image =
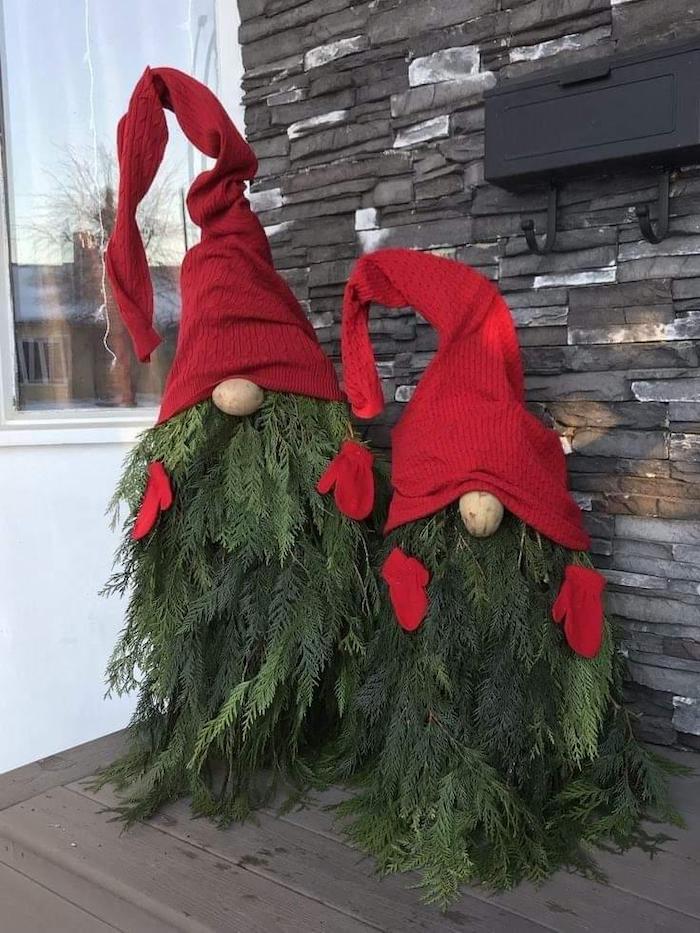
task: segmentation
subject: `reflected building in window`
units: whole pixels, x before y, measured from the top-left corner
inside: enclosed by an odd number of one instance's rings
[[[13,264],[11,270],[15,315],[15,334],[17,351],[19,407],[30,409],[97,406],[114,407],[158,406],[162,386],[174,353],[179,315],[179,265],[151,266],[156,326],[163,340],[148,366],[138,365],[130,340],[114,303],[103,271],[100,240],[93,233],[79,232],[73,235],[73,255],[71,261],[60,264]],[[106,349],[105,343],[114,356],[114,362]]]

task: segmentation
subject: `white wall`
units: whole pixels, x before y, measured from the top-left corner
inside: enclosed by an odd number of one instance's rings
[[[109,529],[104,510],[117,480],[127,445],[119,443],[0,447],[0,773],[107,733],[127,724],[134,698],[104,700],[104,669],[122,623],[123,605],[96,595],[109,575],[118,538]]]

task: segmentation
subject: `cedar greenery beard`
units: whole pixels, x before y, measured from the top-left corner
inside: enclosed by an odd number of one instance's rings
[[[610,842],[623,848],[636,844],[654,847],[654,839],[639,827],[645,814],[682,825],[668,797],[666,773],[683,771],[650,751],[634,739],[631,716],[622,705],[623,658],[615,649],[611,624],[607,623],[602,648],[593,660],[573,653],[549,614],[568,562],[586,568],[587,559],[545,539],[508,512],[494,536],[477,540],[465,531],[455,504],[435,515],[403,526],[388,534],[384,554],[401,549],[414,556],[431,572],[428,612],[418,631],[408,632],[398,626],[387,596],[367,653],[363,684],[351,693],[340,742],[334,746],[335,780],[351,779],[352,795],[338,813],[352,842],[376,858],[380,872],[419,871],[426,898],[445,906],[458,898],[461,885],[474,881],[505,889],[524,879],[541,880],[564,865],[598,876],[592,847]]]
[[[99,777],[99,785],[112,782],[130,792],[119,810],[127,823],[146,817],[164,802],[184,794],[191,794],[193,810],[224,822],[242,817],[268,797],[280,777],[309,780],[304,759],[332,736],[356,686],[362,656],[377,609],[377,592],[363,527],[340,514],[315,491],[315,484],[349,430],[345,404],[269,392],[258,414],[241,420],[222,413],[208,400],[146,432],[128,459],[112,504],[116,522],[121,504],[128,507],[117,569],[104,592],[129,598],[126,623],[108,668],[109,689],[118,694],[138,689],[139,699],[130,730],[130,750]],[[128,531],[141,499],[149,463],[163,462],[175,489],[174,503],[147,538],[135,542]],[[265,780],[259,773],[261,768],[272,769]]]

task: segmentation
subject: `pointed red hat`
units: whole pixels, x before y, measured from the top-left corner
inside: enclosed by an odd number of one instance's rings
[[[118,126],[119,195],[115,227],[106,252],[107,271],[121,315],[131,335],[138,359],[146,362],[161,340],[153,326],[153,291],[145,251],[136,220],[136,209],[152,182],[162,160],[168,136],[164,107],[173,111],[187,139],[202,152],[216,161],[212,169],[200,174],[190,188],[186,203],[192,220],[201,228],[201,242],[188,250],[181,267],[181,318],[176,353],[163,394],[158,424],[209,396],[218,383],[230,377],[245,377],[265,389],[334,400],[343,399],[332,364],[319,345],[314,330],[289,287],[274,268],[267,236],[244,195],[244,183],[256,177],[257,161],[253,151],[235,127],[218,100],[206,86],[173,68],[147,68],[133,91],[128,110]]]
[[[382,410],[384,403],[368,330],[368,312],[372,301],[391,308],[413,306],[439,333],[438,348],[392,434],[392,483],[394,490],[385,531],[439,511],[468,491],[480,490],[492,493],[515,515],[550,539],[571,549],[588,549],[590,540],[583,527],[581,512],[568,491],[565,457],[558,436],[525,409],[523,373],[518,343],[509,309],[495,285],[466,265],[427,253],[389,248],[365,255],[355,264],[345,290],[342,323],[342,361],[346,392],[357,417],[372,418]]]

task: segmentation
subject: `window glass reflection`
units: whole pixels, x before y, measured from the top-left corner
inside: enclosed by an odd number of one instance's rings
[[[179,314],[178,278],[181,258],[198,234],[184,214],[184,198],[191,181],[204,166],[201,158],[174,128],[159,175],[141,207],[139,220],[151,267],[158,329],[164,339],[148,367],[137,363],[112,298],[104,270],[103,253],[113,223],[117,177],[115,146],[117,121],[126,108],[130,92],[146,65],[170,65],[190,72],[219,92],[215,0],[123,0],[111,4],[85,0],[5,0],[3,90],[7,208],[16,347],[17,406],[26,409],[157,406],[174,350]]]

